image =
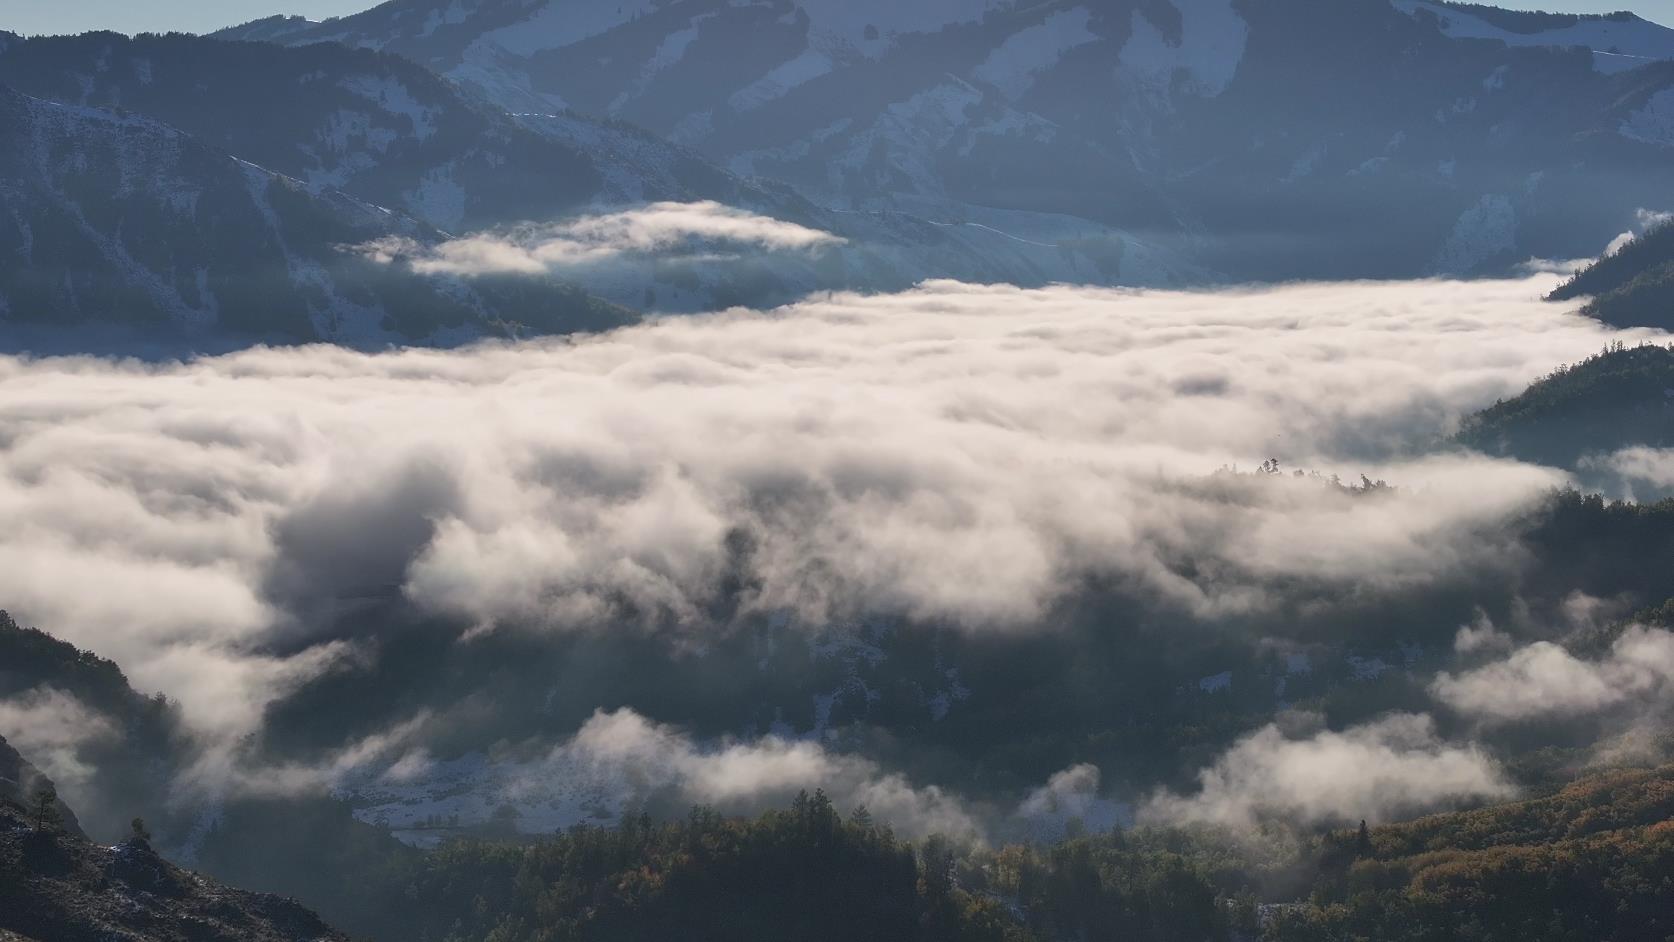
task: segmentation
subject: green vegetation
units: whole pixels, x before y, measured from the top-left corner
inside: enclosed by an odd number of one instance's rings
[[[1674,349],[1654,345],[1628,346],[1618,343],[1574,365],[1560,367],[1511,400],[1503,400],[1465,420],[1457,438],[1462,444],[1487,453],[1572,469],[1584,455],[1610,452],[1635,445],[1664,446],[1674,443]]]
[[[1674,928],[1674,767],[1604,771],[1535,798],[1391,825],[1312,834],[1284,829],[1254,834],[1213,829],[1153,829],[1074,837],[1052,845],[963,848],[936,836],[912,846],[858,808],[845,819],[821,793],[800,796],[790,808],[751,819],[726,818],[701,807],[673,824],[632,816],[618,827],[580,826],[541,840],[455,841],[427,854],[406,850],[364,860],[327,899],[304,897],[329,915],[348,904],[359,910],[345,926],[369,938],[430,942],[573,942],[622,939],[972,940],[1018,942],[1058,940],[1421,940],[1661,940]]]
[[[1614,253],[1598,260],[1552,293],[1552,300],[1567,300],[1591,295],[1585,312],[1609,324],[1620,327],[1653,327],[1668,329],[1674,326],[1674,223],[1664,223],[1652,228]]]
[[[1463,940],[1626,942],[1674,937],[1674,766],[1651,771],[1616,771],[1588,778],[1547,797],[1374,829],[1370,855],[1336,854],[1337,865],[1323,867],[1309,904],[1274,910],[1264,938],[1278,942],[1372,938],[1384,942]],[[1335,834],[1325,845],[1341,848],[1350,838]]]
[[[1083,838],[1045,849],[1011,847],[995,853],[966,850],[934,836],[915,848],[876,823],[863,808],[843,818],[821,792],[753,820],[731,819],[698,807],[684,821],[662,824],[635,817],[615,828],[581,826],[533,843],[458,841],[353,882],[353,892],[379,909],[378,925],[357,927],[378,938],[433,942],[546,942],[623,939],[965,940],[987,942],[1059,939],[1190,940],[1224,938],[1227,912],[1204,871],[1180,855],[1127,846],[1120,837]]]

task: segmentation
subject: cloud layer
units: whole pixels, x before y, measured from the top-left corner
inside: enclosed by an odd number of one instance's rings
[[[482,627],[512,623],[543,629],[706,628],[720,611],[788,612],[808,622],[869,612],[954,623],[975,630],[1026,630],[1090,578],[1196,614],[1260,611],[1275,579],[1367,588],[1409,584],[1516,559],[1492,525],[1562,479],[1557,472],[1466,456],[1414,457],[1457,417],[1602,344],[1599,325],[1538,299],[1552,278],[1505,282],[1320,285],[1199,293],[929,285],[900,295],[819,297],[778,311],[671,319],[586,339],[368,355],[329,347],[264,350],[165,366],[83,359],[0,359],[0,599],[22,619],[121,662],[142,687],[180,698],[194,724],[232,735],[257,723],[263,705],[356,649],[320,641],[333,621],[392,597]],[[1354,495],[1305,478],[1213,475],[1214,468],[1268,459],[1353,477],[1362,470],[1401,483],[1400,494]]]

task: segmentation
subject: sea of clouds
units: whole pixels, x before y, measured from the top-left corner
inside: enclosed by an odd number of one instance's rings
[[[368,354],[327,346],[266,349],[163,365],[89,358],[0,358],[0,599],[18,618],[120,662],[140,689],[168,691],[205,738],[232,741],[258,727],[264,706],[359,650],[330,627],[364,600],[395,596],[471,630],[724,632],[713,603],[733,592],[727,612],[778,613],[803,626],[870,613],[956,625],[973,632],[1040,630],[1054,605],[1095,579],[1200,616],[1262,611],[1272,582],[1301,577],[1349,586],[1408,584],[1513,558],[1492,523],[1536,504],[1565,474],[1441,447],[1458,418],[1614,341],[1664,340],[1652,331],[1615,331],[1541,298],[1555,277],[1495,281],[1325,284],[1193,292],[927,284],[899,295],[820,295],[782,309],[663,319],[593,337]],[[1320,760],[1352,779],[1297,803],[1296,816],[1323,820],[1344,809],[1504,794],[1504,780],[1473,747],[1441,742],[1425,718],[1396,718],[1366,729],[1303,736],[1260,730],[1205,772],[1201,797],[1154,796],[1149,816],[1240,821],[1254,813],[1234,798],[1301,781]],[[709,750],[629,713],[602,716],[569,747],[665,775],[699,798],[757,794],[735,783],[752,768],[778,769],[766,793],[836,778],[847,795],[956,822],[966,811],[858,761],[778,739]],[[1401,485],[1397,492],[1358,496],[1287,474],[1270,481],[1214,473],[1271,459],[1355,481],[1363,473]],[[1471,673],[1438,681],[1437,696],[1497,718],[1528,710],[1485,694],[1495,677]],[[1548,677],[1555,654],[1537,650],[1490,671]],[[383,744],[347,753],[337,769],[407,752]],[[1602,683],[1635,674],[1633,648],[1599,669]]]

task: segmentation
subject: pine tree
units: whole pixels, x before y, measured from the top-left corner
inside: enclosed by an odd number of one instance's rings
[[[58,796],[54,787],[48,783],[37,788],[33,796],[33,809],[34,827],[37,832],[44,832],[50,829],[55,829],[62,823],[62,816],[58,806]]]

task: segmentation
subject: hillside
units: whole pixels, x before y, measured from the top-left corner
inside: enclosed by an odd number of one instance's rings
[[[1263,938],[1280,942],[1354,936],[1384,940],[1555,940],[1575,938],[1613,942],[1665,938],[1674,928],[1674,912],[1666,905],[1674,888],[1674,766],[1606,773],[1583,779],[1550,796],[1371,830],[1368,843],[1357,849],[1353,833],[1339,835],[1329,851],[1313,903],[1277,909]]]
[[[1597,260],[1552,293],[1551,299],[1561,301],[1588,296],[1585,312],[1617,327],[1639,327],[1674,328],[1674,223],[1664,223],[1651,229],[1614,252]]]
[[[9,212],[0,217],[0,254],[14,261],[0,268],[0,319],[12,325],[6,344],[89,344],[86,328],[101,327],[152,340],[223,345],[235,338],[377,344],[398,341],[454,342],[501,330],[495,323],[522,322],[535,331],[566,331],[623,323],[627,313],[588,297],[576,289],[538,280],[461,282],[422,277],[400,267],[378,265],[341,248],[380,237],[437,238],[434,230],[333,190],[312,190],[289,178],[234,158],[175,128],[137,115],[43,101],[0,86],[0,189]]]
[[[1646,20],[1628,11],[1600,14],[1556,13],[1505,9],[1491,5],[1450,0],[1397,0],[1397,5],[1415,15],[1431,16],[1448,37],[1464,40],[1488,40],[1511,46],[1534,46],[1558,49],[1581,48],[1591,53],[1595,70],[1610,73],[1630,70],[1674,58],[1674,29]]]
[[[326,44],[292,49],[269,44],[218,42],[185,35],[127,37],[109,32],[71,37],[0,37],[0,82],[39,98],[87,107],[140,113],[186,132],[219,149],[320,190],[330,187],[453,232],[523,221],[556,218],[597,203],[707,199],[739,203],[748,189],[740,181],[691,161],[673,162],[660,175],[624,173],[610,150],[527,130],[510,116],[469,97],[446,80],[398,56]]]
[[[54,942],[106,942],[117,939],[139,942],[346,942],[347,938],[333,930],[292,900],[231,889],[176,867],[157,855],[145,841],[136,839],[111,847],[96,845],[58,826],[38,831],[22,808],[0,799],[0,939],[8,933]]]
[[[634,2],[585,6],[512,0],[393,0],[366,12],[315,25],[258,23],[222,34],[300,45],[325,41],[405,55],[512,112],[573,110],[627,120],[696,150],[735,173],[781,179],[830,206],[955,219],[990,210],[1029,214],[1042,226],[1061,216],[1093,221],[1182,254],[1225,277],[1268,279],[1499,271],[1532,256],[1573,258],[1595,254],[1641,206],[1656,206],[1674,183],[1665,115],[1674,98],[1674,33],[1639,19],[1532,20],[1425,2],[1377,0],[1125,0],[1111,5],[1064,0],[1019,5],[980,0],[906,6],[821,0]],[[1038,227],[1030,240],[1068,241]]]
[[[630,268],[583,266],[563,272],[593,292],[635,309],[687,311],[741,304],[768,307],[823,289],[900,290],[929,277],[1039,285],[1055,281],[1156,284],[1202,275],[1172,254],[1096,223],[1004,213],[859,214],[827,212],[785,184],[735,175],[699,152],[625,122],[556,108],[509,114],[473,93],[471,84],[439,76],[397,55],[325,43],[290,48],[179,35],[128,37],[98,32],[76,37],[0,38],[0,79],[34,96],[74,105],[133,111],[185,131],[232,155],[300,181],[314,193],[332,188],[455,234],[559,222],[584,214],[662,202],[710,201],[833,233],[845,240],[816,259],[786,253],[767,259],[706,252],[696,265],[669,258]]]
[[[1586,455],[1603,454],[1638,445],[1661,448],[1674,444],[1674,350],[1656,345],[1630,347],[1618,346],[1556,371],[1531,385],[1525,392],[1466,418],[1457,438],[1461,443],[1486,453],[1571,469]]]
[[[28,809],[35,803],[44,789],[56,793],[54,783],[10,745],[4,736],[0,736],[0,806],[10,805],[20,809]],[[85,837],[78,819],[70,809],[63,807],[59,809],[59,826],[68,834],[75,837]]]

